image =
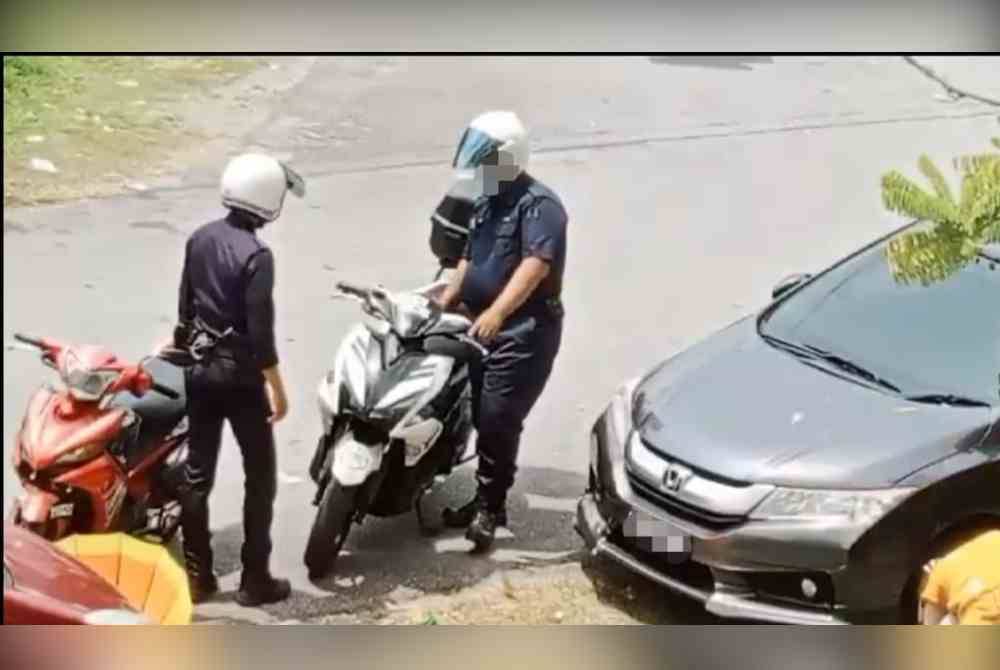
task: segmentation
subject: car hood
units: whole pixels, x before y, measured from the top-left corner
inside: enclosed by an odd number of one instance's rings
[[[747,317],[652,370],[636,388],[633,419],[643,441],[664,455],[729,480],[803,487],[868,488],[891,486],[921,468],[980,443],[992,419],[989,408],[958,408],[912,403],[805,364],[794,356],[769,345],[757,333],[755,317]]]
[[[10,570],[15,590],[35,593],[58,601],[65,606],[84,612],[102,609],[132,609],[122,594],[99,575],[83,564],[57,549],[40,537],[7,522],[4,526],[4,562]]]

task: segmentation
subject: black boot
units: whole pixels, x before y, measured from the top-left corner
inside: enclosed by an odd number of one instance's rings
[[[476,511],[476,513],[466,532],[466,538],[475,544],[473,553],[480,553],[488,551],[491,547],[495,538],[496,529],[499,524],[501,513],[489,511],[484,506]]]
[[[469,502],[463,506],[457,509],[448,507],[443,511],[442,516],[443,523],[448,527],[453,528],[468,528],[474,519],[478,510],[483,507],[483,502],[478,495]],[[506,508],[501,508],[495,515],[495,525],[500,526],[507,526]]]
[[[212,569],[212,560],[185,551],[185,565],[188,579],[190,596],[193,604],[199,604],[209,599],[219,591],[219,585],[218,580]]]
[[[239,590],[235,598],[237,603],[245,607],[254,607],[278,602],[288,598],[291,592],[289,580],[276,578],[268,574],[260,577],[249,577],[244,573]]]

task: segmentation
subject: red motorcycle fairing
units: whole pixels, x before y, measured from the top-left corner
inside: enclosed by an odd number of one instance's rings
[[[80,502],[65,500],[71,492],[81,492],[87,495],[90,517],[86,528],[72,529],[88,532],[105,532],[113,528],[125,499],[126,475],[121,465],[104,449],[116,439],[122,430],[127,414],[121,408],[101,409],[92,404],[78,404],[49,387],[42,387],[33,394],[17,442],[18,455],[15,461],[23,476],[26,492],[21,507],[21,518],[24,523],[35,524],[57,521],[60,526],[67,526],[74,520],[72,508],[67,516],[54,519],[52,515],[53,508],[60,504]],[[77,464],[60,464],[58,460],[73,450],[95,445],[98,454]],[[39,473],[37,484],[32,483],[34,473]]]
[[[85,492],[88,497],[92,516],[86,532],[105,532],[113,529],[127,492],[127,480],[121,465],[106,451],[98,457],[54,479],[55,484],[63,485]]]
[[[117,408],[100,410],[90,406],[79,406],[47,386],[36,391],[29,403],[29,408],[18,440],[25,452],[20,456],[25,459],[34,471],[43,471],[53,465],[68,452],[81,447],[97,443],[108,444],[118,435],[122,428],[127,414],[123,409]]]

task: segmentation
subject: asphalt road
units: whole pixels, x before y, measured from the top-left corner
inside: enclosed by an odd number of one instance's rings
[[[362,606],[379,607],[416,593],[438,592],[477,582],[501,566],[573,560],[580,544],[572,529],[573,506],[585,483],[588,428],[619,382],[765,303],[773,283],[789,272],[816,270],[901,222],[881,211],[878,178],[891,168],[912,172],[921,152],[945,162],[963,152],[982,150],[996,130],[996,109],[970,101],[942,100],[941,88],[898,58],[678,59],[629,58],[410,58],[298,60],[301,78],[295,86],[268,98],[265,119],[231,148],[262,148],[288,158],[309,177],[309,196],[302,202],[289,199],[282,220],[265,235],[277,254],[279,343],[291,396],[291,414],[277,429],[281,475],[275,527],[275,571],[293,578],[294,600],[268,610],[275,618],[300,618]],[[338,341],[359,315],[354,304],[330,300],[334,281],[340,278],[404,288],[427,282],[436,268],[428,248],[429,215],[447,184],[449,161],[463,124],[477,113],[496,106],[516,109],[533,129],[537,151],[531,171],[561,194],[570,214],[565,340],[552,380],[525,429],[510,531],[490,558],[470,558],[461,536],[422,537],[411,514],[388,521],[370,520],[352,534],[337,574],[320,584],[309,584],[300,561],[313,511],[306,468],[319,430],[314,387],[331,364]],[[185,234],[220,212],[214,183],[226,157],[196,160],[155,189],[134,196],[4,212],[4,338],[19,330],[108,345],[124,356],[139,357],[171,330]],[[238,451],[230,441],[224,450],[212,507],[219,565],[230,585],[238,578],[242,481]],[[4,350],[4,512],[18,489],[9,464],[12,441],[29,392],[47,374],[32,355]],[[468,467],[431,498],[433,509],[461,499],[473,489]],[[261,617],[226,603],[204,606],[204,616]]]

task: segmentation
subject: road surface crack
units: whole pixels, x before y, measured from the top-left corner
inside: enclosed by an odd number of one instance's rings
[[[909,56],[903,56],[904,60],[924,75],[944,88],[949,95],[957,99],[966,98],[990,105],[1000,107],[1000,100],[993,99],[985,96],[956,87],[928,66],[921,63],[914,58]]]

